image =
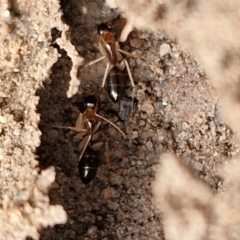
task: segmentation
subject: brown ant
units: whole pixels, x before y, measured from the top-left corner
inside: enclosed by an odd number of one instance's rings
[[[97,111],[98,99],[93,95],[88,95],[84,100],[85,109],[82,114],[80,111],[75,127],[68,127],[56,126],[54,127],[68,129],[78,132],[77,138],[82,139],[78,147],[78,150],[81,151],[78,161],[78,166],[80,177],[83,183],[86,184],[90,183],[94,178],[96,174],[98,166],[99,161],[97,151],[103,144],[98,142],[97,143],[93,143],[98,137],[98,131],[101,124],[101,120],[105,121],[111,125],[122,134],[125,139],[126,137],[125,133],[117,126],[112,122],[96,113]]]
[[[116,40],[114,35],[111,30],[111,28],[107,23],[103,23],[98,26],[99,41],[98,46],[99,50],[103,56],[89,63],[87,66],[92,65],[106,58],[108,60],[101,87],[101,93],[107,80],[107,88],[109,96],[113,102],[118,102],[122,95],[123,95],[125,78],[123,72],[124,68],[127,68],[128,75],[131,82],[133,89],[135,86],[129,65],[126,59],[122,57],[121,53],[135,58],[136,56],[132,54],[121,49],[118,42]]]

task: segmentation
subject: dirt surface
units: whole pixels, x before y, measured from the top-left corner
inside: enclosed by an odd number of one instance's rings
[[[66,96],[70,77],[71,59],[55,43],[54,45],[61,55],[58,62],[54,64],[50,78],[37,93],[40,99],[37,111],[41,114],[40,129],[42,133],[41,144],[37,151],[41,168],[56,166],[56,180],[50,192],[51,203],[63,205],[69,217],[67,224],[57,226],[41,231],[41,239],[164,239],[164,231],[162,215],[155,212],[152,201],[152,189],[151,184],[154,179],[155,167],[159,159],[159,154],[165,152],[173,152],[182,159],[182,163],[194,170],[197,177],[203,179],[215,191],[221,187],[222,182],[218,175],[216,168],[219,164],[236,155],[238,151],[232,131],[222,121],[218,109],[218,98],[211,95],[212,88],[211,84],[200,65],[186,50],[181,48],[174,39],[161,32],[148,33],[134,30],[129,36],[127,41],[120,45],[123,49],[137,55],[137,59],[127,58],[136,86],[134,90],[135,98],[134,108],[132,108],[132,88],[126,72],[126,88],[125,97],[117,104],[112,103],[105,90],[101,96],[101,102],[98,113],[119,126],[128,135],[126,140],[115,129],[107,123],[102,122],[99,141],[108,144],[108,149],[103,148],[99,154],[100,164],[96,177],[93,182],[86,186],[81,182],[77,170],[77,166],[79,154],[77,150],[77,140],[73,131],[55,128],[52,126],[74,126],[78,115],[72,108],[75,103],[82,102],[84,95],[99,93],[106,65],[105,60],[88,67],[79,69],[79,76],[81,83],[78,94],[69,100]],[[84,57],[86,63],[96,59],[101,56],[95,45],[98,38],[95,27],[102,22],[111,22],[119,17],[118,13],[106,7],[102,1],[62,1],[63,19],[70,27],[69,35],[80,55]],[[57,37],[59,33],[56,29],[53,33],[53,38]],[[113,26],[117,26],[122,20],[115,20]],[[110,176],[109,174],[108,155],[110,163]]]
[[[33,2],[0,1],[0,43],[1,47],[0,54],[0,152],[0,177],[1,181],[0,196],[0,239],[25,239],[28,235],[36,239],[39,237],[39,230],[45,226],[52,226],[56,223],[62,223],[66,222],[67,218],[66,214],[61,206],[53,206],[49,203],[48,190],[55,177],[55,171],[53,167],[40,172],[36,155],[36,149],[40,144],[40,137],[41,133],[38,127],[40,118],[35,109],[39,99],[35,94],[37,89],[42,87],[42,83],[49,75],[49,70],[58,57],[57,51],[49,46],[51,43],[51,38],[50,31],[53,26],[62,29],[63,24],[60,20],[59,6],[56,2],[42,1],[41,3]],[[50,16],[49,8],[53,15]]]
[[[239,55],[238,26],[232,23],[239,19],[239,14],[233,14],[236,3],[232,0],[230,4],[200,1],[183,1],[177,5],[175,1],[149,1],[148,9],[143,1],[134,1],[134,7],[130,1],[107,0],[110,5],[119,4],[119,9],[128,19],[128,25],[155,30],[151,32],[136,30],[131,31],[126,42],[120,44],[121,48],[138,57],[134,58],[127,57],[135,84],[132,88],[125,68],[126,82],[124,97],[117,103],[112,103],[105,88],[101,94],[98,114],[115,124],[127,135],[126,139],[110,124],[103,121],[94,141],[104,146],[98,150],[99,165],[97,175],[89,185],[85,186],[78,175],[79,139],[75,132],[57,127],[74,126],[79,114],[78,106],[82,106],[85,95],[99,94],[107,61],[102,61],[90,66],[84,66],[101,56],[96,44],[98,40],[97,27],[100,23],[107,22],[112,24],[113,32],[118,39],[124,26],[124,21],[116,10],[108,8],[103,1],[61,1],[62,15],[57,1],[12,1],[2,0],[0,4],[0,42],[2,47],[0,51],[0,177],[1,181],[0,196],[0,239],[6,240],[31,238],[52,239],[172,239],[201,239],[238,240],[240,219],[239,198],[239,141],[223,120],[223,115],[239,137]],[[208,71],[208,75],[186,49],[182,48],[182,43],[194,52]],[[163,32],[155,31],[161,27],[180,39],[180,44],[172,37]]]

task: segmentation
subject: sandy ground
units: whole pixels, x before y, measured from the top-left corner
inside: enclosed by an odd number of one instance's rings
[[[136,59],[127,57],[136,87],[134,91],[134,105],[132,105],[132,88],[126,72],[126,88],[125,95],[119,103],[114,103],[108,98],[105,88],[101,97],[101,102],[98,113],[114,123],[127,134],[126,140],[112,126],[103,122],[100,128],[99,142],[107,143],[108,148],[103,147],[99,153],[99,166],[96,178],[87,187],[82,183],[77,172],[79,152],[77,148],[79,142],[72,131],[57,128],[53,126],[74,126],[79,113],[72,110],[74,104],[83,102],[83,96],[99,92],[106,66],[106,60],[91,66],[79,68],[78,77],[81,81],[78,93],[68,99],[66,93],[69,89],[70,73],[73,61],[55,40],[60,37],[62,29],[53,24],[51,33],[48,37],[48,43],[52,43],[54,55],[50,76],[46,73],[38,84],[31,82],[32,92],[27,96],[25,90],[30,88],[20,83],[15,93],[24,98],[11,114],[19,124],[31,125],[31,118],[41,118],[37,127],[38,120],[32,120],[37,135],[28,140],[30,147],[32,143],[31,158],[34,165],[38,165],[34,158],[34,150],[40,143],[33,144],[32,139],[39,139],[38,125],[41,132],[41,143],[36,151],[41,171],[55,166],[56,178],[49,191],[50,205],[47,200],[46,213],[51,205],[62,205],[68,216],[68,221],[64,224],[42,229],[40,239],[123,239],[132,240],[165,239],[163,215],[154,209],[152,186],[160,154],[167,152],[173,153],[181,159],[181,164],[188,167],[195,178],[207,184],[212,192],[222,191],[222,181],[216,168],[238,154],[238,142],[232,131],[222,120],[218,104],[219,96],[214,96],[212,84],[199,62],[191,56],[187,50],[181,47],[175,39],[163,32],[132,31],[126,42],[121,44],[121,48],[138,56]],[[84,59],[86,64],[102,56],[96,47],[97,37],[96,26],[103,22],[112,22],[114,31],[119,34],[122,22],[118,12],[107,7],[100,1],[72,1],[61,1],[63,12],[62,21],[71,27],[68,36],[77,51]],[[38,114],[20,115],[24,111],[21,108],[29,95],[37,99],[29,102],[39,101],[36,108]],[[13,102],[14,96],[9,96],[11,89],[2,87],[3,95],[1,102],[2,115],[6,116],[6,107]],[[26,149],[27,139],[19,142],[19,149]],[[7,169],[6,163],[2,160],[0,168]],[[32,173],[34,167],[21,173],[25,176],[28,171]],[[48,184],[43,191],[47,198]],[[30,185],[36,181],[37,170]],[[37,232],[27,235],[37,238]],[[2,139],[6,130],[2,130],[1,137]],[[47,225],[40,224],[39,230]],[[38,68],[45,69],[44,63]],[[12,147],[16,152],[16,143]],[[65,218],[61,214],[62,224]],[[13,141],[17,139],[13,137],[9,141]],[[2,80],[7,75],[1,75]],[[23,200],[31,202],[28,198]],[[11,79],[11,73],[7,78]],[[30,123],[26,122],[29,117]],[[58,223],[56,219],[52,222]]]
[[[165,34],[160,32],[151,33],[138,31],[133,31],[126,42],[122,44],[122,48],[141,57],[136,59],[128,59],[136,86],[136,107],[131,117],[131,104],[132,88],[129,80],[126,81],[126,97],[118,104],[113,104],[107,96],[107,91],[103,92],[99,113],[103,116],[117,124],[127,135],[126,141],[114,128],[104,123],[100,130],[106,135],[109,146],[109,154],[111,167],[110,182],[108,184],[108,166],[104,149],[100,155],[101,163],[96,177],[90,185],[84,187],[76,173],[77,161],[79,154],[76,150],[75,135],[67,130],[52,129],[50,125],[74,126],[77,116],[68,104],[83,100],[81,93],[98,93],[106,65],[104,61],[80,70],[81,85],[79,94],[69,101],[65,95],[68,87],[69,71],[71,62],[61,50],[62,56],[54,66],[50,85],[46,84],[44,89],[39,91],[40,100],[39,109],[41,116],[42,143],[38,151],[41,166],[45,167],[53,165],[57,167],[57,177],[56,184],[50,193],[53,203],[63,205],[69,216],[69,222],[65,225],[42,231],[42,239],[56,238],[73,239],[164,239],[161,214],[155,213],[152,201],[151,184],[154,178],[154,172],[155,166],[159,159],[159,154],[165,152],[173,152],[183,160],[184,164],[192,167],[198,176],[208,183],[214,189],[218,189],[222,182],[215,169],[218,164],[236,154],[237,150],[234,144],[233,135],[231,131],[222,121],[218,111],[217,98],[211,96],[211,84],[197,61],[189,55],[187,51],[179,46],[176,41]],[[64,20],[72,27],[70,34],[73,43],[87,63],[101,56],[95,44],[98,39],[96,32],[96,25],[106,21],[112,21],[118,17],[117,13],[103,6],[99,1],[86,5],[88,10],[87,14],[79,14],[80,3],[72,1],[71,3],[63,2]],[[110,200],[106,192],[110,189]]]

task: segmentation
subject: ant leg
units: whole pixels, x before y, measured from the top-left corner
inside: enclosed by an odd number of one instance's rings
[[[103,89],[108,75],[110,67],[110,63],[108,61],[106,68],[103,79],[101,87]]]
[[[129,78],[131,82],[132,87],[134,88],[135,86],[131,71],[128,63],[126,59],[123,60],[126,66],[129,77]]]
[[[59,126],[52,126],[56,128],[67,129],[78,132],[87,132],[87,129],[84,129],[84,127],[83,114],[81,113],[79,113],[79,115],[75,125],[75,127],[71,127]]]
[[[107,57],[105,56],[103,56],[99,58],[93,61],[92,61],[86,65],[84,66],[86,67],[94,64],[101,61]]]
[[[53,128],[66,129],[67,129],[78,132],[87,132],[87,130],[85,129],[80,129],[76,127],[67,127],[54,125]]]
[[[126,51],[119,48],[119,49],[116,50],[122,53],[127,56],[134,58],[135,58],[139,57],[135,55]]]
[[[119,133],[124,137],[122,138],[126,139],[126,134],[115,124],[109,120],[96,113],[95,114],[96,116],[101,119],[105,121],[111,125],[118,131],[119,131]]]
[[[126,66],[128,74],[132,87],[134,88],[135,86],[131,71],[128,63],[126,59],[123,59],[120,64],[117,64],[117,66],[120,70],[124,71],[123,70]]]
[[[123,59],[119,64],[118,62],[116,66],[122,71],[123,71],[126,66],[125,62]]]
[[[79,163],[88,145],[92,137],[92,135],[90,134],[88,135],[82,140],[85,141],[84,144],[84,146],[79,157],[78,162]]]
[[[132,97],[132,110],[134,107],[134,101],[135,97],[136,93],[135,95],[136,85],[135,86],[134,82],[130,68],[127,60],[125,59],[122,61],[125,63],[127,70],[129,78],[131,82],[132,88],[133,86]]]
[[[100,97],[104,88],[106,81],[108,75],[112,67],[112,65],[111,67],[109,62],[108,61],[106,68],[103,79],[100,91],[99,97],[99,101],[100,101]]]

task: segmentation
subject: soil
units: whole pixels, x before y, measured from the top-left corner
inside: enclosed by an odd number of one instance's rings
[[[71,60],[67,55],[54,41],[59,33],[55,28],[52,32],[54,46],[61,55],[58,61],[54,64],[50,78],[37,93],[40,99],[37,111],[41,114],[40,129],[42,133],[41,145],[38,149],[39,163],[42,170],[53,165],[57,170],[56,180],[50,191],[51,203],[63,205],[69,217],[67,224],[41,230],[41,239],[135,239],[164,239],[163,216],[155,212],[152,200],[152,191],[151,184],[154,180],[155,168],[158,163],[160,154],[164,152],[172,152],[181,158],[183,163],[193,169],[198,177],[210,185],[212,189],[217,191],[221,185],[216,168],[221,163],[236,155],[238,151],[232,131],[222,121],[218,110],[217,97],[212,97],[210,82],[198,62],[172,38],[163,32],[156,32],[152,33],[135,30],[130,34],[127,41],[121,44],[121,48],[136,55],[137,59],[127,57],[136,87],[132,88],[125,69],[126,81],[125,94],[119,103],[113,103],[109,98],[105,88],[102,93],[98,113],[117,125],[127,135],[126,139],[112,126],[103,121],[100,128],[98,141],[103,143],[104,147],[99,151],[99,165],[96,177],[89,185],[84,185],[80,180],[77,167],[79,154],[76,133],[67,129],[61,129],[53,126],[74,126],[80,112],[74,110],[73,106],[84,101],[84,96],[91,94],[99,94],[102,81],[107,62],[102,61],[90,66],[79,68],[79,76],[81,83],[78,93],[70,99],[66,97],[70,76]],[[96,46],[98,40],[97,25],[103,22],[111,22],[115,33],[119,33],[123,21],[117,12],[105,6],[102,1],[61,1],[63,12],[63,21],[70,26],[69,36],[80,55],[84,57],[86,64],[98,58],[101,54]]]

